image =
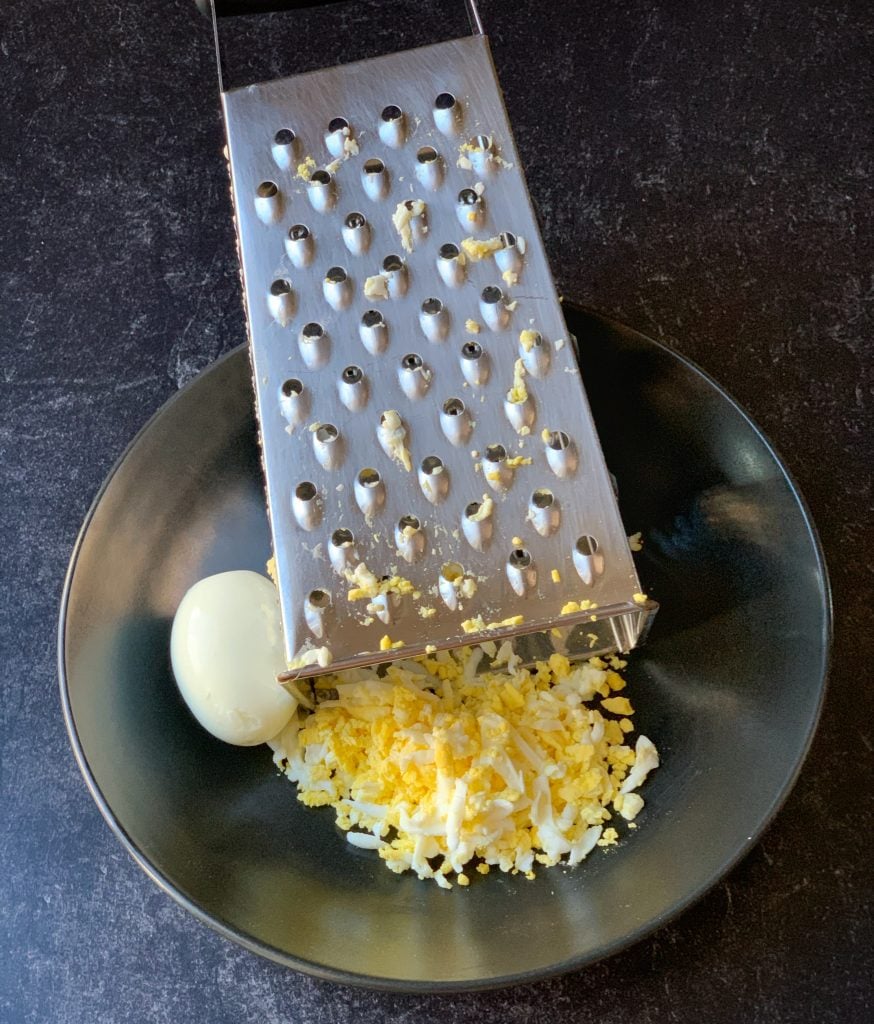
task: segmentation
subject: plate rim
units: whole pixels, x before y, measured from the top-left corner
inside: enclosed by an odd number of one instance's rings
[[[291,955],[253,937],[202,909],[146,858],[115,816],[89,767],[73,716],[66,670],[66,629],[71,592],[81,550],[95,514],[109,486],[131,452],[159,418],[185,396],[193,385],[246,349],[247,343],[242,343],[210,363],[155,410],[125,446],[107,472],[87,510],[72,549],[60,599],[57,635],[57,669],[63,718],[74,756],[87,788],[106,823],[133,860],[158,887],[201,922],[226,939],[273,962],[322,980],[377,991],[416,994],[444,994],[493,990],[532,983],[587,968],[633,946],[676,919],[696,904],[745,858],[774,821],[796,784],[818,728],[827,691],[833,650],[834,622],[832,589],[822,543],[807,501],[787,464],[763,430],[741,404],[699,364],[671,346],[581,303],[564,301],[563,309],[595,320],[614,333],[625,334],[653,346],[673,358],[710,386],[736,411],[758,437],[781,472],[800,511],[809,537],[821,583],[824,643],[818,698],[797,762],[758,825],[708,879],[669,908],[591,955],[572,957],[546,967],[483,979],[424,981],[368,975],[332,967]]]

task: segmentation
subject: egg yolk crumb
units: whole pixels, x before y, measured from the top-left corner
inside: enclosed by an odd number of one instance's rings
[[[608,824],[615,814],[630,822],[644,806],[636,790],[659,763],[656,748],[645,735],[629,746],[631,704],[625,697],[609,697],[618,674],[601,659],[574,664],[561,654],[509,672],[479,671],[486,653],[495,658],[495,643],[401,660],[384,667],[355,669],[319,678],[320,699],[311,714],[304,709],[271,743],[276,764],[298,787],[298,799],[307,806],[330,806],[352,845],[376,850],[388,869],[398,873],[410,871],[445,888],[470,885],[472,871],[484,875],[495,869],[532,878],[537,865],[577,864],[597,846],[615,846],[620,834]]]

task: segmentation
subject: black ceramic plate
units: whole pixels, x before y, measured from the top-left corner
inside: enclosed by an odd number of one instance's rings
[[[60,673],[64,712],[77,759],[102,813],[133,857],[162,888],[222,934],[276,961],[327,978],[411,991],[472,988],[529,980],[579,967],[629,945],[679,912],[707,890],[750,848],[788,793],[809,745],[823,695],[830,635],[829,595],[821,553],[801,497],[765,438],[726,394],[696,367],[653,341],[583,311],[569,310],[569,327],[579,338],[583,373],[629,532],[643,530],[646,542],[638,563],[646,589],[662,606],[647,646],[632,656],[628,671],[640,729],[656,741],[664,763],[645,786],[646,807],[618,850],[596,851],[578,868],[541,870],[535,881],[493,874],[464,890],[441,891],[433,884],[389,873],[373,854],[352,850],[326,810],[310,811],[296,801],[294,786],[274,772],[268,748],[236,749],[214,740],[197,726],[180,700],[169,669],[168,645],[172,616],[186,588],[205,575],[234,568],[262,570],[269,551],[246,355],[241,348],[213,366],[163,408],[136,439],[110,476],[89,513],[72,559],[60,617]]]

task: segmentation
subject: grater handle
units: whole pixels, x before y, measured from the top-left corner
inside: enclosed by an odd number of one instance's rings
[[[216,17],[261,14],[331,5],[349,0],[195,0],[197,6],[203,15],[210,19],[212,7]],[[483,24],[475,0],[464,0],[473,34],[484,34]]]
[[[214,0],[215,13],[217,17],[224,17],[261,14],[299,9],[303,9],[344,2],[349,0]],[[196,5],[204,16],[210,17],[210,0],[195,0]]]
[[[263,14],[280,11],[300,10],[343,2],[348,0],[195,0],[196,5],[212,24],[219,90],[224,93],[224,84],[222,52],[219,28],[219,18],[229,16]],[[484,36],[483,24],[477,6],[477,0],[463,0],[473,36]]]

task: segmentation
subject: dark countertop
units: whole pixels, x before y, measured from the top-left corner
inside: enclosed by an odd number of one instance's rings
[[[564,293],[668,342],[706,368],[749,410],[783,455],[811,506],[829,560],[836,607],[836,638],[829,696],[809,759],[787,804],[753,852],[692,911],[627,952],[574,975],[520,989],[458,997],[394,997],[319,983],[259,959],[216,936],[156,889],[116,842],[87,792],[69,749],[56,692],[55,629],[61,583],[79,524],[103,477],[136,430],[180,385],[244,338],[211,40],[190,0],[159,4],[7,0],[0,15],[2,232],[2,579],[2,823],[0,827],[0,1018],[7,1022],[224,1021],[601,1021],[862,1021],[872,1012],[871,831],[872,733],[871,626],[872,216],[874,14],[869,4],[844,2],[809,7],[783,0],[674,5],[650,1],[481,3],[556,278]],[[462,32],[439,13],[458,6],[396,2],[397,23],[386,27],[385,5],[365,2],[312,16],[310,42],[262,52],[265,74],[293,70],[307,53],[326,63],[428,40],[422,12],[438,12],[440,32]]]

